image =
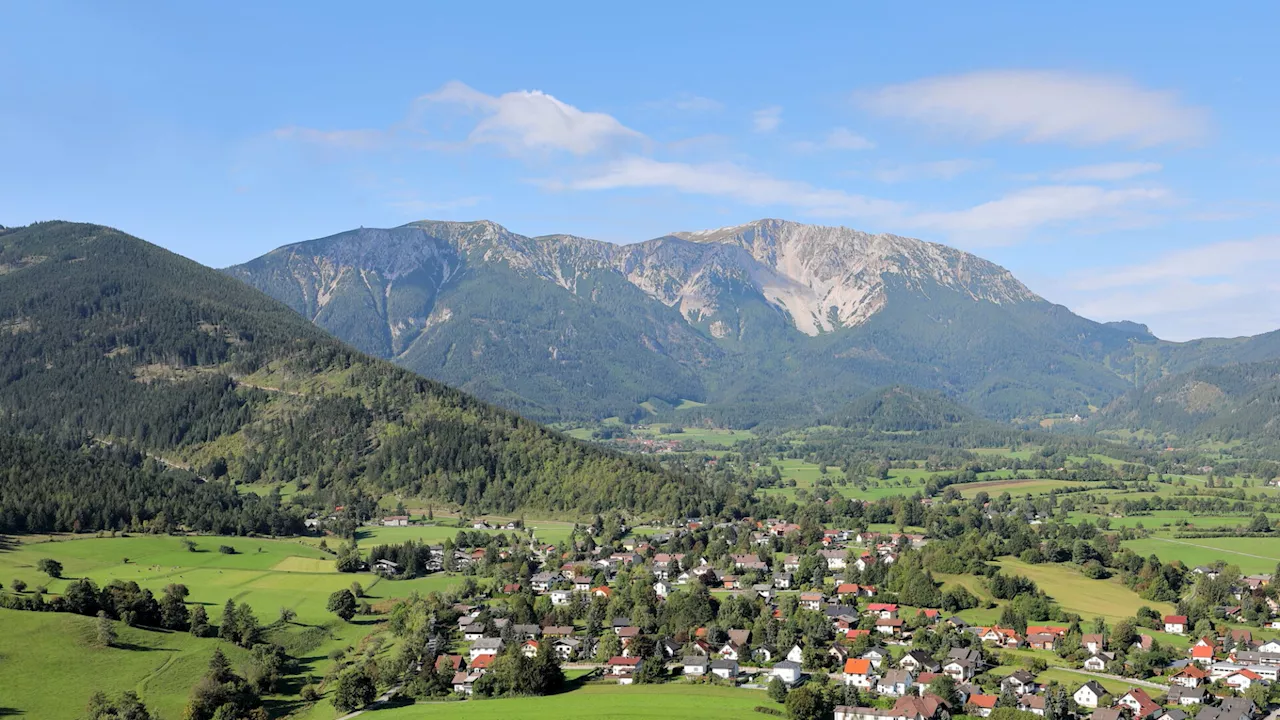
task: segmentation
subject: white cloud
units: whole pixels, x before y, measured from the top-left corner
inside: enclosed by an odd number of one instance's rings
[[[557,150],[579,155],[584,155],[608,148],[620,142],[645,139],[642,134],[625,126],[612,116],[603,113],[583,111],[541,91],[527,90],[509,92],[499,96],[490,96],[459,82],[452,82],[420,99],[429,103],[456,104],[485,115],[468,135],[468,142],[475,144],[488,143],[496,144],[515,154],[531,150]]]
[[[785,205],[814,216],[845,217],[885,217],[899,214],[904,207],[899,203],[847,193],[840,190],[817,188],[805,183],[779,179],[729,163],[700,165],[659,161],[648,158],[632,157],[608,165],[600,174],[565,183],[546,183],[552,189],[603,190],[627,188],[664,188],[690,194],[724,197],[753,206]]]
[[[874,142],[845,128],[841,127],[831,131],[826,138],[826,146],[833,149],[852,150],[869,150],[877,147]]]
[[[1128,179],[1142,175],[1159,172],[1164,168],[1161,164],[1153,162],[1117,162],[1084,166],[1070,168],[1048,175],[1051,179],[1061,182],[1100,181],[1116,181]]]
[[[793,147],[799,152],[811,152],[823,149],[859,151],[875,149],[876,143],[844,127],[839,127],[832,130],[820,141],[800,141],[793,143]]]
[[[1280,262],[1280,236],[1241,241],[1225,241],[1171,252],[1150,262],[1102,271],[1092,272],[1075,283],[1075,288],[1083,290],[1098,290],[1176,280],[1201,279],[1224,277],[1260,264]]]
[[[872,177],[884,183],[894,183],[926,179],[949,180],[983,166],[984,161],[968,159],[949,159],[945,160],[881,167],[871,172]]]
[[[970,243],[1000,244],[1041,226],[1067,222],[1119,216],[1131,206],[1159,201],[1168,198],[1168,192],[1159,188],[1139,188],[1108,190],[1100,187],[1059,185],[1027,188],[965,210],[918,214],[907,221],[913,226],[939,230],[966,236]]]
[[[335,148],[362,150],[410,147],[418,149],[438,149],[458,148],[459,144],[436,140],[427,141],[422,127],[434,106],[453,105],[483,116],[469,132],[464,145],[496,144],[515,155],[531,151],[563,151],[580,156],[604,150],[628,141],[646,141],[645,135],[627,127],[611,116],[603,113],[583,111],[541,91],[523,90],[492,96],[455,81],[446,84],[436,91],[422,96],[415,101],[404,119],[386,129],[326,130],[294,126],[277,129],[273,134],[276,138]]]
[[[781,120],[782,108],[779,106],[770,106],[753,112],[753,129],[759,133],[766,133],[774,131],[779,127]]]
[[[1104,321],[1126,319],[1148,323],[1158,336],[1173,340],[1253,334],[1280,328],[1280,306],[1274,299],[1280,291],[1280,237],[1265,237],[1251,240],[1219,242],[1170,251],[1147,262],[1118,267],[1098,267],[1062,280],[1058,293],[1072,309],[1080,314]]]
[[[885,87],[862,98],[867,107],[886,116],[900,117],[983,140],[1006,136],[1020,137],[1024,142],[1065,142],[1084,145],[1121,141],[1140,146],[1199,140],[1207,131],[1207,115],[1203,110],[1184,105],[1174,93],[1145,89],[1123,78],[1050,71],[1002,70],[931,78]]]
[[[296,141],[335,149],[364,150],[376,149],[385,146],[390,138],[389,131],[370,129],[346,130],[325,130],[296,126],[288,126],[274,130],[273,135],[278,139]]]

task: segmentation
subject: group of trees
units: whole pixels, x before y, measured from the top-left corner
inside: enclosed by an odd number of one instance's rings
[[[228,660],[221,650],[215,649],[210,661],[207,672],[192,690],[182,720],[266,720],[269,716],[262,706],[258,690],[244,677],[234,672]]]

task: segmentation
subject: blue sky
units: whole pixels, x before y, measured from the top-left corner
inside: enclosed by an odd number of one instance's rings
[[[1280,328],[1279,97],[1276,3],[1036,3],[810,4],[802,10],[783,3],[502,4],[148,3],[0,2],[0,224],[59,218],[110,224],[215,267],[245,261],[282,244],[363,226],[392,226],[418,219],[491,219],[523,234],[569,233],[619,242],[774,217],[915,236],[972,250],[1009,268],[1036,291],[1091,318],[1145,321],[1163,338],[1250,334]]]

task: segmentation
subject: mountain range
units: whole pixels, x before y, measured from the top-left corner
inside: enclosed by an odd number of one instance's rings
[[[27,448],[36,457],[58,457],[72,447],[124,446],[197,474],[211,485],[224,479],[293,484],[295,504],[320,510],[389,494],[429,498],[479,512],[529,508],[584,513],[615,509],[675,516],[715,512],[721,505],[709,481],[637,456],[619,454],[556,433],[531,421],[346,346],[278,302],[220,272],[113,229],[95,225],[51,222],[0,231],[0,431],[50,446]],[[109,518],[83,516],[69,494],[39,498],[28,494],[9,526],[60,529],[115,526]],[[117,516],[147,518],[159,511],[159,500],[149,495],[120,498]],[[139,486],[157,483],[151,475],[137,479]]]
[[[491,222],[417,222],[390,229],[363,228],[283,247],[225,271],[269,294],[339,338],[365,351],[539,420],[636,419],[682,407],[681,414],[738,426],[803,423],[838,413],[874,389],[898,385],[938,391],[990,419],[1030,420],[1059,413],[1089,415],[1160,378],[1197,368],[1280,357],[1280,334],[1176,343],[1159,340],[1140,323],[1097,323],[1039,297],[1003,268],[967,252],[921,240],[774,219],[714,230],[676,233],[626,246],[567,235],[524,237]]]

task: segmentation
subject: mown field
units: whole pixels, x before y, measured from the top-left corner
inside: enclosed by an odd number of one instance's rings
[[[1180,560],[1189,567],[1200,565],[1210,565],[1218,561],[1237,565],[1244,574],[1263,573],[1272,573],[1280,562],[1280,538],[1237,537],[1219,538],[1171,538],[1153,537],[1125,542],[1124,546],[1144,556],[1154,554],[1164,561]]]
[[[461,528],[451,524],[413,525],[401,527],[384,527],[380,526],[362,527],[357,532],[357,537],[361,546],[366,547],[381,544],[402,543],[411,540],[416,540],[433,544],[441,543],[446,539],[453,539],[461,529],[474,533],[469,524]],[[528,527],[534,531],[537,539],[541,542],[556,544],[567,538],[573,529],[573,523],[561,521],[526,520]],[[509,537],[514,533],[523,534],[523,531],[485,530],[488,534],[505,533]],[[506,522],[507,518],[493,518],[494,522]]]
[[[371,720],[406,720],[410,718],[431,718],[435,720],[506,720],[510,718],[561,720],[604,720],[613,719],[644,720],[736,720],[743,718],[766,717],[752,711],[758,705],[782,710],[761,691],[677,682],[669,684],[650,686],[621,686],[605,684],[589,684],[572,691],[548,697],[487,700],[422,704],[376,711],[364,715]]]
[[[107,538],[6,538],[0,549],[0,582],[10,589],[15,578],[57,594],[72,580],[86,576],[101,585],[115,579],[132,580],[160,595],[165,585],[178,582],[189,587],[189,603],[204,605],[215,625],[227,599],[250,604],[271,640],[283,644],[300,662],[299,673],[289,685],[295,694],[305,674],[322,677],[331,666],[330,651],[355,646],[368,634],[380,631],[376,618],[357,617],[353,623],[341,622],[325,609],[329,593],[359,581],[366,590],[366,599],[373,605],[418,592],[447,589],[459,579],[442,575],[407,581],[382,580],[371,574],[334,573],[331,556],[302,541],[249,538],[193,537],[198,551],[188,552],[180,538],[166,535]],[[186,633],[133,629],[120,624],[120,648],[94,647],[93,619],[67,614],[0,611],[0,675],[5,681],[0,689],[0,705],[34,718],[76,717],[94,691],[134,689],[165,718],[179,718],[191,688],[204,672],[215,647],[222,647],[235,664],[242,651],[217,639],[197,639]],[[39,558],[54,558],[64,565],[64,579],[53,580],[34,569]],[[336,713],[326,698],[308,716],[331,719]],[[271,698],[277,712],[296,709],[296,699]],[[282,607],[296,612],[293,624],[278,623]],[[217,549],[223,544],[236,548],[236,554],[223,554]]]
[[[1005,572],[1024,576],[1032,580],[1066,611],[1076,613],[1085,619],[1101,616],[1111,623],[1135,615],[1138,609],[1145,605],[1163,615],[1172,613],[1174,609],[1171,604],[1145,600],[1114,578],[1103,580],[1088,579],[1072,567],[1058,564],[1028,564],[1014,558],[1003,558],[998,562]]]

